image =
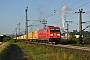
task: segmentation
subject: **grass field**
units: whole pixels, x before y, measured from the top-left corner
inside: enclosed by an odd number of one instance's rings
[[[30,44],[22,42],[18,42],[17,44],[25,49],[30,58],[32,58],[32,60],[88,60],[86,58],[81,55],[77,54],[79,53],[74,53],[73,51],[73,53],[65,51],[65,50],[61,48],[61,49],[51,47],[43,45],[35,44]]]
[[[5,60],[5,58],[9,50],[10,44],[9,42],[5,42],[1,45],[0,46],[0,60]]]

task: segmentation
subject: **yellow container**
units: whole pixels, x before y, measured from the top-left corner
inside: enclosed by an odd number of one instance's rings
[[[23,34],[21,37],[20,35],[20,39],[23,40],[24,38]]]
[[[26,35],[23,35],[23,39],[26,40]]]
[[[28,35],[28,39],[32,41],[37,41],[38,39],[38,29],[37,31],[29,33]]]
[[[38,31],[37,29],[34,33],[34,37],[37,41],[38,39]]]
[[[32,33],[31,31],[28,35],[28,39],[31,40],[32,38]]]

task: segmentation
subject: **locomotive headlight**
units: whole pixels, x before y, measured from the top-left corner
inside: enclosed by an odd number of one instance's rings
[[[50,34],[50,36],[53,36],[53,34]]]
[[[57,34],[57,36],[60,36],[60,34]]]

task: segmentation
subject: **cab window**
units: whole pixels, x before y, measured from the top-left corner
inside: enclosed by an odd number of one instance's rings
[[[59,32],[59,31],[58,27],[57,29],[52,28],[51,27],[50,32]]]
[[[55,32],[59,32],[59,29],[55,29]]]

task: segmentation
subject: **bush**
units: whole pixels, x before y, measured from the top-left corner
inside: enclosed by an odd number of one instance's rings
[[[9,36],[4,36],[3,41],[4,42],[10,41],[11,39],[11,37]]]
[[[80,44],[80,38],[72,38],[72,40],[73,40],[78,44]]]
[[[67,39],[61,39],[60,44],[67,44]]]
[[[74,40],[68,40],[67,43],[70,44],[75,44],[78,43]]]
[[[90,38],[84,38],[84,43],[89,44],[90,44]]]
[[[78,38],[74,38],[70,39],[66,40],[68,39],[61,39],[61,42],[59,43],[64,44],[80,44],[80,39]]]

